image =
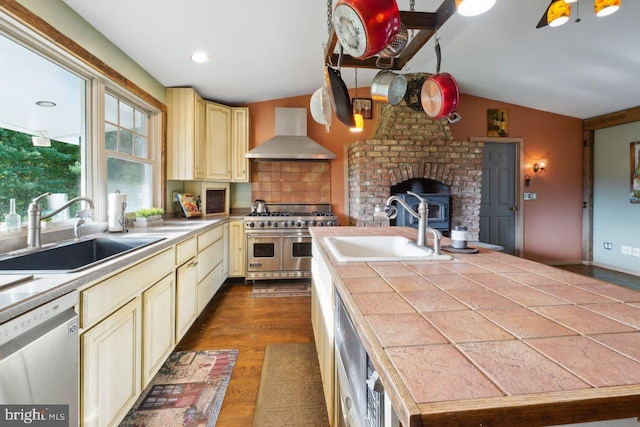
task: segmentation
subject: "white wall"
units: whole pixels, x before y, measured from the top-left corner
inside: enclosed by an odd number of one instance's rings
[[[640,257],[621,254],[621,245],[640,248],[640,204],[630,203],[630,143],[640,141],[640,121],[630,124],[622,125],[595,131],[594,192],[594,219],[593,254],[594,264],[640,275]],[[612,250],[604,250],[603,242],[610,242],[613,246]]]
[[[144,90],[159,101],[165,104],[165,88],[148,73],[94,28],[87,23],[84,19],[60,0],[18,0],[18,2],[98,58]]]

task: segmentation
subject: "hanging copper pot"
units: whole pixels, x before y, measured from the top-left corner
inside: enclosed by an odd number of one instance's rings
[[[424,110],[429,117],[436,119],[446,118],[450,123],[454,123],[460,120],[461,116],[456,112],[459,104],[459,89],[456,80],[448,73],[440,73],[441,56],[440,47],[436,39],[437,70],[436,73],[428,77],[424,82],[421,89],[421,103]]]

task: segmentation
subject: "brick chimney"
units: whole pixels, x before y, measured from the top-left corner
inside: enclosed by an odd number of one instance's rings
[[[348,146],[349,225],[366,226],[387,225],[373,219],[374,205],[384,203],[390,195],[390,187],[412,178],[427,178],[437,180],[451,187],[451,225],[466,225],[473,240],[478,240],[481,196],[482,142],[454,141],[447,119],[433,120],[423,110],[415,111],[403,101],[396,105],[382,104],[377,127],[372,139],[356,141]],[[407,74],[406,78],[410,81],[425,78],[429,74]]]

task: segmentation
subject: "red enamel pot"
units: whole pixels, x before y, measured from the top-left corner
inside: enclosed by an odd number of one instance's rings
[[[440,73],[432,75],[425,80],[422,86],[421,93],[421,101],[423,108],[427,115],[434,119],[447,118],[451,120],[456,119],[451,115],[456,113],[459,102],[459,89],[456,80],[448,73]]]
[[[361,59],[372,57],[384,49],[394,38],[398,32],[401,24],[399,11],[396,0],[338,0],[334,9],[332,18],[336,34],[345,51],[354,58]]]

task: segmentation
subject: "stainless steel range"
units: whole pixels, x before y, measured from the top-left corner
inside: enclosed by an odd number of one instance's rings
[[[246,280],[261,280],[307,278],[311,277],[311,237],[307,227],[320,226],[338,226],[338,217],[331,212],[329,204],[268,204],[268,212],[254,213],[244,217],[244,226],[247,243],[247,267]]]

